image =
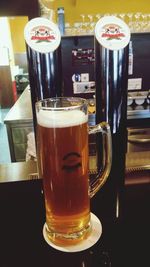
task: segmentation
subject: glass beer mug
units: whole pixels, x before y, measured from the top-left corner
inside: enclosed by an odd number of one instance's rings
[[[74,244],[85,238],[91,230],[90,209],[90,199],[103,185],[107,179],[110,172],[112,156],[111,147],[111,135],[109,126],[105,121],[91,128],[88,125],[88,104],[86,99],[73,97],[61,97],[59,98],[50,98],[38,101],[36,104],[37,128],[37,149],[39,172],[43,181],[46,215],[46,232],[49,239],[56,244]],[[103,157],[104,159],[102,169],[93,182],[90,182],[89,177],[89,164],[88,141],[88,134],[93,133],[101,132],[105,144],[101,147],[105,147]]]

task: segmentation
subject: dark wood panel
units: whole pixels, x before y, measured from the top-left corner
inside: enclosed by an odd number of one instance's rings
[[[0,66],[0,95],[1,107],[3,108],[7,108],[12,107],[15,102],[14,97],[13,89],[13,85],[12,81],[11,76],[10,66]]]
[[[28,16],[29,18],[30,19],[38,16],[39,15],[39,11],[38,0],[31,0],[33,1],[28,0],[24,1],[24,0],[4,0],[0,0],[0,16]]]

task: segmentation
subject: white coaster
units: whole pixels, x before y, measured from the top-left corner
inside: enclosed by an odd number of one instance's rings
[[[85,250],[91,247],[98,241],[101,236],[102,232],[102,226],[100,221],[92,212],[91,214],[91,218],[92,230],[91,232],[86,239],[81,241],[80,243],[74,245],[66,246],[60,246],[56,245],[48,239],[46,232],[46,224],[44,224],[43,229],[43,235],[46,242],[52,247],[58,250],[65,252],[77,252]]]

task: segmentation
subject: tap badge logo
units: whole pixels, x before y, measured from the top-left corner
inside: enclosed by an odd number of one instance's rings
[[[56,39],[55,34],[55,32],[50,28],[43,25],[44,26],[40,26],[34,27],[31,31],[31,40],[36,42],[37,43],[46,42],[50,42]]]
[[[109,25],[105,25],[103,29],[104,33],[101,34],[102,39],[103,38],[107,38],[105,39],[110,40],[116,39],[114,40],[120,40],[125,37],[125,35],[120,26],[116,24],[107,24]]]
[[[105,16],[98,21],[95,28],[95,36],[98,42],[105,48],[112,50],[117,50],[121,49],[125,47],[129,44],[130,38],[130,32],[129,28],[125,22],[118,18],[113,16]]]
[[[34,18],[27,23],[24,30],[24,34],[25,40],[29,47],[30,47],[34,50],[41,53],[47,53],[52,52],[56,50],[60,44],[61,38],[60,32],[56,24],[55,24],[51,21],[45,18]]]

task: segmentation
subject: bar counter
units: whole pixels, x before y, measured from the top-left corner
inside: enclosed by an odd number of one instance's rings
[[[108,222],[103,217],[99,218],[102,224],[102,235],[98,242],[91,248],[81,252],[69,253],[58,251],[48,245],[43,238],[42,231],[45,220],[45,213],[43,197],[42,183],[42,179],[32,180],[23,180],[21,181],[4,182],[0,184],[0,266],[5,267],[14,267],[34,266],[51,267],[55,266],[74,267],[102,267],[106,266],[113,267],[135,267],[139,266],[143,267],[150,266],[149,248],[150,228],[149,208],[150,206],[150,188],[149,184],[126,186],[124,193],[123,217],[113,220],[110,217]],[[100,208],[105,208],[105,203],[100,203],[92,199],[91,202],[91,210],[98,216]]]

